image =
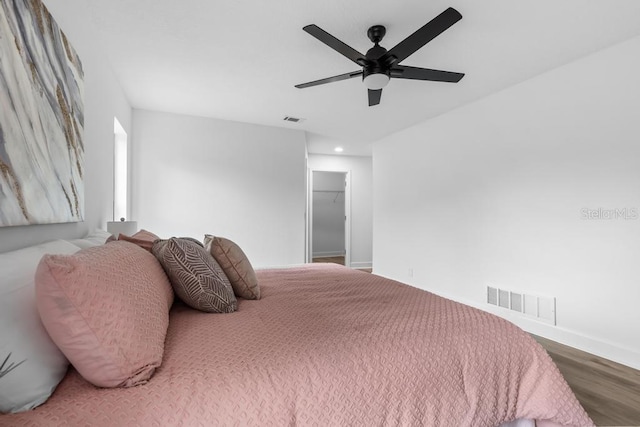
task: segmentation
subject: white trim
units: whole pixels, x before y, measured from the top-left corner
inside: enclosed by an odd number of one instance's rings
[[[341,256],[345,256],[345,252],[343,251],[335,251],[331,252],[319,252],[313,253],[313,258],[320,257],[328,257]]]
[[[113,158],[113,202],[112,221],[120,221],[122,217],[126,220],[130,220],[129,211],[129,161],[129,147],[127,134],[126,132],[116,117],[114,117],[114,135]]]
[[[307,171],[306,180],[306,185],[305,222],[305,246],[304,250],[305,252],[304,259],[306,263],[312,262],[312,250],[311,243],[312,237],[311,235],[312,231],[310,226],[309,226],[312,213],[312,203],[311,199],[312,191],[312,175],[311,171],[308,167],[308,156],[305,148],[305,167]]]
[[[354,269],[371,269],[372,267],[372,262],[370,261],[368,262],[351,262],[350,267]]]
[[[345,171],[345,239],[345,265],[350,265],[351,261],[351,237],[352,233],[351,206],[352,201],[351,192],[351,170]]]

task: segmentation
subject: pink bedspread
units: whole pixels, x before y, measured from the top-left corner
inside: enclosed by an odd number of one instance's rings
[[[107,426],[275,425],[360,426],[398,425],[451,426],[493,426],[518,418],[545,420],[564,425],[584,426],[593,424],[544,350],[530,336],[503,319],[396,282],[337,266],[316,264],[297,268],[260,271],[258,275],[263,297],[259,301],[239,300],[236,314],[205,314],[180,305],[173,308],[163,363],[147,385],[126,389],[100,389],[88,384],[72,368],[49,401],[35,410],[24,414],[0,416],[0,425],[54,426],[58,425]]]

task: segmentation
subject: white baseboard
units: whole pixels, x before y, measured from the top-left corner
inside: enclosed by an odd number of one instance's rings
[[[613,343],[581,334],[577,332],[537,321],[522,315],[516,314],[510,310],[503,308],[468,300],[438,292],[437,294],[441,296],[479,309],[494,314],[507,320],[515,324],[525,331],[598,356],[630,367],[636,369],[640,369],[640,353]]]
[[[372,262],[370,261],[368,262],[351,262],[350,264],[350,268],[357,269],[371,269],[372,267]]]
[[[313,258],[322,257],[329,257],[342,256],[346,255],[344,251],[331,251],[329,252],[314,252],[312,255]]]

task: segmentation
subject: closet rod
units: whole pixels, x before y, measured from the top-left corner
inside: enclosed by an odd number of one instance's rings
[[[345,191],[343,190],[313,190],[314,194],[315,192],[324,193],[336,193],[336,195],[333,201],[335,203],[338,197],[341,193],[345,193]]]

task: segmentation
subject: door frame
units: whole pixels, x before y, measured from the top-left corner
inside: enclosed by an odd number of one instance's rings
[[[345,266],[351,268],[351,171],[340,169],[317,169],[307,168],[307,210],[308,214],[306,219],[306,228],[307,244],[305,250],[305,260],[308,264],[313,262],[313,172],[320,172],[345,173]]]

